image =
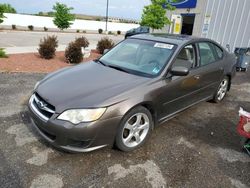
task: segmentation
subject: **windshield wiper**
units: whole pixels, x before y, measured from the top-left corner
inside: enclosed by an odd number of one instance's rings
[[[128,73],[131,73],[129,71],[123,68],[117,66],[111,65],[105,65],[107,66],[114,69]]]
[[[98,63],[104,66],[107,66],[105,63],[98,59],[94,60],[94,62]]]
[[[117,66],[105,64],[104,62],[99,59],[95,59],[97,60],[94,60],[94,62],[101,64],[101,65],[109,67],[114,69],[128,73],[130,72],[125,69]]]

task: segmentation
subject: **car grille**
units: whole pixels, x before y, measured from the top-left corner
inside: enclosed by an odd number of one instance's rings
[[[41,97],[36,93],[34,93],[31,97],[29,102],[31,107],[37,115],[41,118],[46,121],[48,121],[55,112],[55,107],[47,102]]]

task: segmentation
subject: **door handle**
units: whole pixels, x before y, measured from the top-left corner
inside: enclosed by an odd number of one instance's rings
[[[197,80],[200,79],[200,75],[196,75],[193,77]]]

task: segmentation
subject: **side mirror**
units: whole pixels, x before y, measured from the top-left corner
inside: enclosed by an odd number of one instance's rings
[[[109,50],[110,49],[104,49],[104,53],[102,54],[106,54]]]
[[[174,76],[185,76],[189,74],[189,69],[185,67],[179,66],[174,66],[176,67],[172,67],[170,72],[172,72],[170,73]]]

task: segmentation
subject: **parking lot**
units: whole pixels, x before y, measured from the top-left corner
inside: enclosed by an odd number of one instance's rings
[[[85,36],[89,41],[89,48],[91,49],[95,49],[98,41],[103,37],[107,37],[111,39],[116,43],[117,43],[124,39],[124,35],[116,35],[118,36],[112,35],[99,34],[83,33],[74,33],[46,32],[42,32],[20,31],[0,31],[0,48],[5,48],[5,50],[8,54],[23,53],[33,52],[37,52],[37,50],[40,40],[48,35],[56,35],[58,39],[58,45],[57,51],[64,51],[67,45],[78,37]]]
[[[44,74],[22,74],[18,73],[12,74],[4,73],[0,74],[0,166],[0,183],[1,187],[82,187],[228,187],[234,187],[241,188],[250,187],[250,157],[243,153],[240,144],[241,140],[236,131],[236,126],[239,118],[238,113],[240,105],[250,112],[250,72],[246,73],[238,73],[233,82],[232,88],[225,100],[219,104],[204,102],[189,109],[155,129],[149,141],[141,148],[127,154],[114,149],[106,148],[89,153],[71,154],[59,151],[51,147],[36,133],[30,122],[27,111],[27,101],[36,82],[44,77]]]
[[[42,38],[48,35],[56,35],[58,38],[59,45],[66,45],[77,37],[84,36],[88,39],[91,44],[93,43],[96,44],[101,38],[106,36],[107,35],[102,34],[102,35],[98,34],[94,34],[76,33],[70,33],[50,32],[40,32],[20,31],[2,31],[4,32],[0,32],[0,36],[1,40],[0,43],[0,47],[19,47],[34,46],[38,46],[39,43]],[[117,36],[113,35],[108,35],[108,37],[115,41],[116,43],[122,40],[125,37],[122,35]]]

